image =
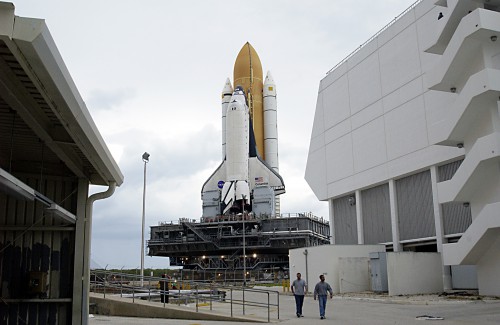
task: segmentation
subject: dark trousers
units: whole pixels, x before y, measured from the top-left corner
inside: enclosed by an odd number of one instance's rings
[[[162,291],[160,296],[162,304],[163,303],[169,303],[169,297],[168,293],[169,289],[168,286],[168,282],[164,281],[162,281],[161,280],[160,285]]]
[[[302,315],[302,310],[304,299],[304,295],[299,295],[295,294],[294,297],[295,297],[296,307],[296,313],[300,315]]]

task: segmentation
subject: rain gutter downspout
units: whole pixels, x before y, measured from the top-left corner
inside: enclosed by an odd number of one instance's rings
[[[86,207],[85,215],[86,219],[85,231],[84,264],[83,276],[82,305],[82,325],[88,325],[89,305],[89,299],[90,277],[90,255],[91,241],[92,219],[93,205],[95,201],[105,199],[110,197],[114,194],[116,187],[116,182],[110,182],[106,191],[92,194],[87,200]]]

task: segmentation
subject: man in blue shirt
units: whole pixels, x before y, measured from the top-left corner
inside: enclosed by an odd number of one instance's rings
[[[302,309],[305,295],[307,291],[307,286],[306,282],[302,279],[301,278],[301,273],[297,273],[297,279],[293,281],[292,285],[291,286],[291,290],[294,295],[296,304],[296,313],[297,317],[303,317],[302,313]]]
[[[314,290],[314,299],[315,301],[317,296],[318,297],[319,303],[320,319],[325,319],[325,314],[328,291],[330,294],[330,298],[333,298],[333,291],[331,287],[328,283],[325,282],[325,278],[323,274],[322,273],[319,277],[321,281],[317,283]]]

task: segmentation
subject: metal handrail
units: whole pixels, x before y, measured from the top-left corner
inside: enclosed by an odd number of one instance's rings
[[[277,319],[279,319],[279,292],[268,290],[245,287],[221,285],[217,284],[197,281],[189,281],[181,280],[176,282],[178,288],[174,289],[164,290],[160,285],[160,289],[152,288],[152,282],[160,283],[168,279],[157,277],[143,276],[143,283],[148,282],[148,287],[144,288],[136,285],[141,279],[140,275],[116,272],[112,272],[108,270],[91,270],[91,291],[103,293],[104,300],[110,292],[119,293],[121,298],[125,295],[131,295],[132,303],[135,303],[135,299],[140,296],[147,297],[148,301],[152,301],[152,295],[156,295],[163,296],[163,307],[166,307],[166,297],[176,299],[177,305],[179,305],[183,299],[186,305],[188,301],[195,301],[196,305],[196,312],[198,312],[199,300],[201,298],[210,303],[210,310],[213,310],[213,302],[230,303],[231,317],[233,317],[233,306],[240,305],[243,307],[243,315],[245,315],[245,308],[248,306],[260,308],[267,308],[268,322],[270,322],[271,312],[271,308],[277,307]],[[254,301],[246,299],[245,292],[251,292],[263,295],[267,297],[267,302],[263,302],[264,299],[259,299]],[[233,292],[241,291],[243,295],[242,299],[233,298]],[[270,295],[276,294],[276,303],[271,303]],[[180,288],[189,288],[187,292]],[[227,297],[227,290],[231,294]]]
[[[266,219],[283,219],[304,218],[304,217],[327,224],[329,223],[329,220],[326,218],[316,216],[311,212],[297,212],[293,213],[284,213],[276,215],[253,215],[252,218],[246,219],[249,221],[254,221]],[[198,224],[201,223],[211,223],[201,220],[199,221],[195,219],[187,219],[181,218],[177,220],[158,222],[158,225],[153,227],[171,226],[174,225],[180,226],[184,223]],[[241,221],[241,216],[234,214],[233,215],[223,216],[217,216],[225,218],[217,221],[219,223],[229,221]]]

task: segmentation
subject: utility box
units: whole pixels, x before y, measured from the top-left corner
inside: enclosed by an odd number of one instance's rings
[[[370,269],[371,285],[372,291],[377,292],[388,292],[388,287],[387,264],[387,257],[385,252],[374,252],[369,254],[370,262]]]
[[[452,288],[461,290],[464,289],[468,290],[473,289],[478,289],[477,274],[477,269],[475,265],[451,265],[452,284]]]
[[[41,298],[46,298],[48,289],[47,272],[33,271],[32,270],[29,274],[29,294],[32,296],[37,296]]]

